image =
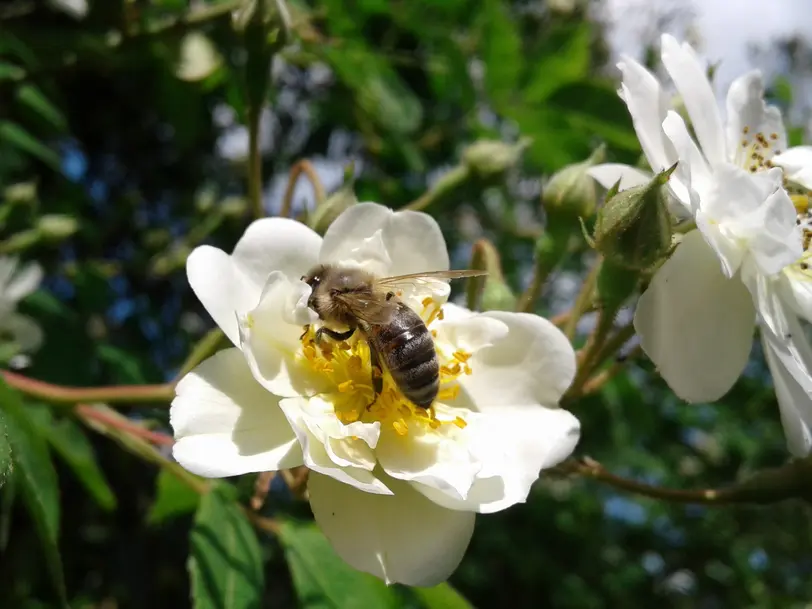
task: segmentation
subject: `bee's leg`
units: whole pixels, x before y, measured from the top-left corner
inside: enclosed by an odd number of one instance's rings
[[[338,332],[325,327],[320,327],[315,334],[315,341],[317,344],[321,342],[323,335],[327,335],[332,339],[338,342],[348,340],[354,333],[356,329],[355,327],[350,327],[346,332]]]
[[[371,375],[371,378],[373,390],[373,399],[366,407],[368,411],[376,401],[383,389],[383,370],[380,363],[378,352],[372,342],[369,342]]]
[[[299,338],[300,341],[304,339],[305,335],[306,336],[310,329],[310,324],[308,324],[303,327],[303,332]]]
[[[386,301],[388,301],[392,299],[395,295],[394,292],[388,292],[386,295]]]

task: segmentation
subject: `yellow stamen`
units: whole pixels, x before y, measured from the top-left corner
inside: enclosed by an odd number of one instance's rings
[[[397,434],[401,436],[404,436],[408,434],[408,426],[403,419],[397,419],[399,420],[393,421],[392,426]]]
[[[348,380],[339,384],[338,387],[339,392],[343,393],[347,393],[355,389],[354,384],[352,380]]]
[[[460,417],[456,417],[453,423],[455,425],[461,429],[465,428],[467,426],[467,422],[465,421]]]

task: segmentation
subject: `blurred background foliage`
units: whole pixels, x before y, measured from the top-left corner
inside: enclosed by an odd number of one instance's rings
[[[545,607],[584,609],[624,606],[799,608],[812,602],[809,508],[798,500],[763,508],[683,505],[631,496],[589,479],[549,477],[538,482],[529,503],[479,519],[471,548],[450,584],[430,590],[390,589],[335,560],[322,535],[309,524],[309,509],[278,477],[259,516],[278,524],[257,533],[236,501],[246,504],[253,491],[253,477],[216,485],[202,497],[181,482],[164,441],[121,433],[123,414],[143,430],[168,431],[168,401],[116,404],[117,411],[46,404],[3,387],[0,391],[8,442],[0,434],[0,462],[7,461],[9,442],[16,459],[0,492],[0,608],[59,608],[62,594],[74,609],[172,607]],[[12,1],[0,5],[0,252],[38,261],[46,272],[42,285],[20,308],[43,326],[45,341],[22,372],[28,377],[71,386],[166,383],[176,376],[186,356],[213,325],[186,284],[183,266],[189,250],[204,241],[230,251],[252,216],[245,185],[248,153],[245,49],[230,16],[243,2],[185,2],[181,0]],[[340,188],[349,162],[358,199],[426,208],[444,228],[455,267],[469,266],[475,241],[488,238],[498,250],[511,304],[527,285],[546,218],[539,200],[547,177],[606,143],[610,159],[634,163],[640,152],[625,107],[617,95],[602,25],[591,17],[594,4],[580,0],[367,0],[307,2],[291,0],[292,40],[273,60],[270,87],[259,119],[266,213],[279,213],[291,165],[307,158],[330,194]],[[787,458],[778,413],[760,354],[756,353],[747,373],[723,402],[685,407],[665,388],[648,362],[637,358],[598,392],[569,405],[584,424],[578,454],[594,457],[612,472],[650,484],[681,488],[718,487]],[[577,243],[547,281],[535,310],[550,317],[569,307],[593,257],[574,227]],[[463,152],[483,138],[514,144],[526,137],[524,154],[499,167],[499,155]],[[303,216],[321,197],[303,177],[292,191],[293,214]],[[774,88],[785,109],[792,101],[792,80],[783,78]],[[240,604],[221,604],[217,592],[231,585],[242,592]]]

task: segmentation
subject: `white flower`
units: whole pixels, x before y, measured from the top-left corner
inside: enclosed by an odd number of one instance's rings
[[[555,465],[572,453],[579,436],[579,421],[556,404],[575,374],[575,356],[567,339],[548,321],[530,314],[495,312],[479,314],[445,303],[450,289],[444,282],[418,284],[400,297],[424,318],[433,334],[441,366],[441,393],[429,412],[409,404],[385,372],[383,393],[373,402],[368,344],[357,335],[343,343],[327,341],[318,347],[313,340],[315,314],[306,305],[311,288],[299,279],[319,262],[362,267],[386,276],[448,269],[448,254],[440,229],[427,214],[398,212],[370,203],[353,206],[332,224],[323,239],[303,225],[280,217],[254,221],[230,255],[212,247],[197,247],[186,263],[190,284],[212,317],[236,345],[207,360],[180,382],[170,415],[176,438],[174,457],[189,470],[211,478],[304,465],[310,467],[309,496],[315,518],[340,555],[352,566],[392,582],[430,586],[446,579],[457,566],[469,542],[476,512],[494,512],[525,500],[541,469]]]
[[[36,350],[42,344],[43,334],[41,329],[34,320],[27,316],[16,312],[18,303],[27,296],[35,291],[41,282],[43,274],[41,267],[35,263],[29,263],[20,267],[17,258],[0,257],[0,343],[10,342],[15,346],[19,353],[30,353]]]
[[[665,34],[662,38],[662,61],[683,100],[698,142],[697,146],[681,116],[669,108],[667,97],[656,78],[641,65],[628,57],[618,64],[623,76],[621,91],[648,162],[655,171],[680,162],[668,185],[679,205],[675,214],[694,218],[697,229],[686,235],[672,256],[656,274],[638,304],[634,323],[644,349],[675,393],[691,402],[717,400],[731,388],[745,366],[751,350],[754,323],[758,312],[768,358],[778,387],[777,394],[792,453],[809,453],[810,442],[797,443],[793,438],[808,437],[812,418],[812,358],[804,356],[808,347],[801,331],[793,331],[799,313],[809,319],[812,312],[812,286],[805,262],[809,239],[801,237],[809,219],[800,217],[785,187],[789,180],[812,186],[812,147],[786,149],[786,135],[779,110],[764,103],[761,75],[753,71],[734,81],[728,92],[724,125],[705,70],[692,48]],[[590,174],[607,187],[619,180],[627,188],[648,181],[649,174],[628,166],[609,164],[590,169]]]

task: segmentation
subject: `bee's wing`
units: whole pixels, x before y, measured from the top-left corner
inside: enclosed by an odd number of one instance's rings
[[[353,316],[366,323],[380,325],[389,323],[397,308],[397,300],[386,300],[385,293],[373,293],[372,295],[340,294],[334,296],[335,299],[341,302],[344,307],[351,312]]]
[[[449,281],[455,279],[487,275],[487,271],[481,270],[468,270],[432,271],[380,278],[375,281],[375,287],[380,290],[385,290],[390,291],[399,287],[421,285],[427,284],[438,281]]]

